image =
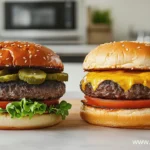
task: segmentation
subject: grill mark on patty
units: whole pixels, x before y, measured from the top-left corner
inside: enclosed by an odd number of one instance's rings
[[[144,86],[141,84],[134,84],[128,91],[124,91],[117,83],[110,80],[106,80],[104,81],[98,85],[97,89],[94,91],[91,84],[90,83],[86,84],[85,89],[86,90],[82,90],[81,85],[80,86],[81,89],[84,94],[93,97],[107,99],[114,99],[131,100],[148,99],[150,99],[150,89],[148,87]]]

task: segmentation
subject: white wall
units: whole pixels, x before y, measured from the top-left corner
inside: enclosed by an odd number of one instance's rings
[[[93,6],[97,8],[106,9],[106,8],[111,9],[112,13],[113,23],[113,29],[115,40],[123,40],[128,39],[129,26],[133,25],[134,28],[140,30],[146,30],[150,31],[150,0],[85,0],[87,4],[88,5]]]
[[[66,87],[67,91],[80,91],[79,84],[80,86],[80,82],[86,73],[83,71],[82,63],[64,63],[65,68],[64,71],[65,72],[69,74],[69,82],[66,82]]]
[[[66,84],[66,90],[67,91],[63,98],[65,99],[69,99],[73,97],[75,99],[79,98],[82,99],[84,95],[81,91],[80,88],[80,82],[86,73],[86,72],[83,71],[82,63],[64,63],[65,68],[64,71],[65,72],[69,74],[69,81],[64,83]]]
[[[128,34],[130,25],[131,26],[138,30],[143,30],[150,31],[150,0],[83,0],[85,1],[87,6],[91,6],[102,9],[109,9],[112,11],[113,25],[113,31],[115,39],[116,40],[122,40],[129,39]],[[82,22],[86,22],[86,18],[85,20],[82,20]]]

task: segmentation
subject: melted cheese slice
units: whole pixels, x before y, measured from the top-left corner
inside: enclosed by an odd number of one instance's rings
[[[101,72],[90,72],[83,78],[81,82],[82,88],[84,91],[85,89],[85,85],[88,83],[90,83],[95,91],[99,84],[105,80],[113,80],[111,81],[115,82],[121,86],[125,91],[129,90],[132,86],[132,85],[137,84],[141,84],[150,88],[150,72],[132,72],[116,71],[105,71]]]

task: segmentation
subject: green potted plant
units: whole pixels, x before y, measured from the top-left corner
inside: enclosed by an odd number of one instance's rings
[[[93,10],[89,8],[88,13],[89,20],[88,29],[88,43],[91,44],[100,44],[105,42],[109,42],[113,40],[112,37],[112,32],[111,28],[112,24],[111,14],[110,10],[99,10],[95,9]]]
[[[92,20],[93,24],[102,24],[111,25],[111,21],[110,12],[109,10],[99,11],[101,10],[94,10],[92,14]]]

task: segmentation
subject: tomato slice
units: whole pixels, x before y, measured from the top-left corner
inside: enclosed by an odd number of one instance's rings
[[[47,105],[48,106],[52,105],[56,105],[59,104],[59,100],[43,100],[39,101]]]
[[[131,109],[146,108],[150,108],[150,100],[145,99],[139,100],[112,100],[106,99],[94,98],[87,96],[85,96],[86,101],[82,101],[84,102],[88,105],[98,107],[104,108],[121,109]]]
[[[45,104],[48,106],[52,105],[56,105],[59,104],[59,100],[40,100],[42,101],[37,101]],[[0,100],[0,108],[5,109],[6,109],[7,104],[11,103],[12,102],[14,101],[4,101]]]
[[[0,108],[5,109],[6,109],[7,104],[11,102],[12,101],[0,101]]]

